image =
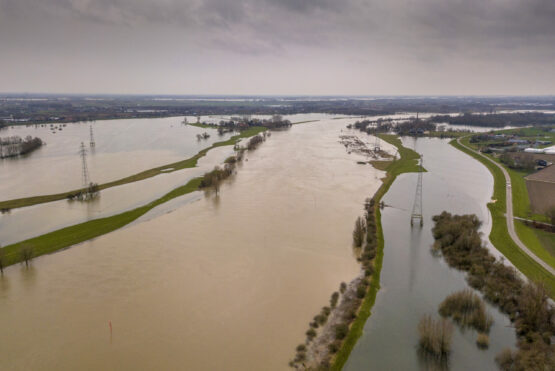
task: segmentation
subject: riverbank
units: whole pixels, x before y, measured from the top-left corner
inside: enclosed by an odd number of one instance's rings
[[[524,252],[520,249],[510,236],[507,226],[506,211],[506,181],[501,169],[492,162],[460,144],[456,139],[449,143],[454,147],[476,159],[488,168],[494,179],[494,191],[492,197],[493,201],[487,205],[492,217],[492,227],[489,238],[492,243],[519,271],[532,280],[545,282],[553,298],[555,294],[555,277],[548,272]],[[542,254],[536,246],[528,246],[534,254],[541,258]]]
[[[108,217],[96,219],[64,228],[10,245],[3,247],[2,266],[8,266],[20,262],[24,260],[22,253],[25,249],[32,249],[32,257],[51,253],[83,242],[108,233],[118,229],[134,221],[154,208],[173,199],[201,189],[204,176],[192,179],[184,185],[173,190],[161,197],[143,206],[121,213]],[[215,144],[209,148],[202,151],[202,156],[197,155],[195,161],[199,158],[203,156],[212,148],[224,145],[231,145],[237,143],[241,136],[236,136],[225,142],[220,142]],[[253,129],[251,137],[257,135],[259,131]]]
[[[247,138],[258,134],[268,129],[262,127],[252,127],[236,135],[225,141],[215,143],[211,146],[200,151],[193,157],[180,161],[149,169],[138,173],[115,181],[104,183],[99,185],[99,189],[101,190],[150,178],[161,174],[165,174],[184,169],[195,167],[199,159],[206,155],[208,151],[214,148],[222,146],[233,145],[243,138]],[[7,210],[35,205],[38,204],[67,199],[70,194],[75,194],[83,189],[78,189],[70,191],[56,194],[36,196],[3,201],[0,202],[0,210]]]
[[[361,267],[361,273],[347,285],[340,304],[338,306],[332,305],[332,309],[325,324],[315,339],[307,345],[309,357],[306,362],[298,358],[301,362],[292,362],[292,366],[298,369],[309,369],[320,367],[324,365],[334,370],[339,370],[343,367],[362,332],[365,323],[370,316],[380,285],[379,281],[383,258],[384,243],[383,232],[381,224],[380,201],[399,174],[410,172],[417,172],[421,170],[418,164],[419,155],[414,151],[403,146],[400,140],[396,135],[378,135],[383,140],[395,146],[399,154],[399,159],[391,161],[386,166],[386,161],[380,161],[380,170],[385,170],[386,174],[381,185],[373,196],[374,201],[371,205],[376,226],[373,238],[376,242],[376,255],[370,262],[373,271],[368,278],[365,274],[365,268]],[[349,316],[349,312],[353,310],[353,304],[359,305],[355,310],[354,319],[347,328],[347,333],[337,340],[337,326],[344,326],[344,318]],[[356,304],[358,296],[357,290],[361,287],[365,287],[364,295],[360,303]],[[338,341],[340,342],[338,349],[334,349]],[[333,348],[336,354],[329,348],[333,344]],[[361,285],[365,279],[367,285]]]

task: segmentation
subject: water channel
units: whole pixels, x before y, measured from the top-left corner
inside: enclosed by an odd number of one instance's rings
[[[486,205],[492,195],[493,179],[488,170],[478,162],[448,144],[448,140],[403,138],[404,145],[424,154],[424,165],[428,172],[423,175],[423,204],[424,228],[410,226],[410,219],[416,186],[417,174],[404,174],[398,177],[383,199],[387,206],[382,213],[385,243],[384,261],[381,276],[381,284],[371,316],[365,325],[364,332],[354,349],[344,369],[348,371],[357,370],[427,370],[431,366],[419,358],[417,350],[418,340],[418,323],[422,315],[431,314],[438,317],[438,307],[445,297],[451,293],[468,287],[461,272],[448,267],[443,258],[432,256],[430,248],[434,241],[431,231],[433,224],[431,217],[445,210],[455,214],[476,214],[484,223],[481,230],[486,237],[491,229],[491,219]],[[477,333],[470,330],[462,332],[457,328],[454,333],[449,365],[449,370],[496,370],[495,355],[505,348],[514,346],[516,342],[515,334],[508,318],[491,305],[485,304],[494,321],[490,334],[490,347],[486,350],[479,350],[475,344]],[[498,256],[498,252],[489,244],[491,252]]]

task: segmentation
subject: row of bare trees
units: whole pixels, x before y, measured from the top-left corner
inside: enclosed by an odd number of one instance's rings
[[[13,136],[9,137],[0,138],[0,158],[13,157],[29,153],[43,145],[43,143],[41,139],[37,137],[34,138],[30,136],[28,136],[24,139],[18,136]]]

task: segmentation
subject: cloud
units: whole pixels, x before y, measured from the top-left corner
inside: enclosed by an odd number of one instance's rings
[[[24,51],[30,55],[44,53],[50,48],[61,54],[83,52],[85,43],[98,60],[110,58],[114,51],[136,55],[141,53],[140,48],[147,44],[161,54],[174,55],[176,47],[187,55],[198,54],[220,58],[223,65],[232,59],[247,66],[246,58],[258,58],[257,63],[274,64],[299,61],[290,68],[307,69],[310,64],[334,61],[336,69],[362,68],[366,66],[385,70],[394,65],[403,73],[411,75],[416,73],[435,74],[439,68],[448,75],[449,65],[463,67],[477,62],[492,70],[498,65],[518,66],[518,73],[522,73],[525,65],[534,66],[545,72],[554,72],[551,61],[555,56],[555,1],[550,0],[237,0],[0,0],[0,41],[5,50]],[[183,55],[175,55],[173,60],[183,60]]]

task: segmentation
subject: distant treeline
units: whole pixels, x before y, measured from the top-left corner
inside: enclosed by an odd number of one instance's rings
[[[43,142],[40,138],[28,136],[24,139],[18,136],[13,136],[11,137],[0,138],[0,158],[15,157],[15,156],[24,155],[33,151],[43,145]]]
[[[231,131],[240,130],[244,130],[254,126],[261,127],[259,126],[265,127],[269,129],[274,129],[287,128],[293,125],[289,120],[283,119],[282,115],[274,115],[269,119],[261,119],[251,118],[247,116],[241,117],[235,117],[227,121],[223,120],[216,124],[206,123],[204,125],[212,126],[217,127],[220,134]]]
[[[205,97],[96,95],[97,96],[76,95],[64,96],[23,94],[0,96],[0,123],[4,120],[6,124],[32,124],[50,122],[72,122],[107,119],[212,115],[285,115],[301,113],[325,113],[345,115],[370,116],[386,115],[402,112],[430,112],[441,113],[464,112],[492,112],[502,109],[508,110],[537,108],[554,109],[555,97],[442,97],[438,98],[420,97],[295,97],[232,97],[228,100],[217,97],[213,99]]]
[[[394,132],[400,135],[416,135],[424,133],[426,131],[436,131],[437,125],[431,122],[418,119],[412,119],[408,121],[396,123],[391,120],[379,120],[375,121],[367,120],[359,121],[355,122],[354,126],[356,129],[369,133],[367,134],[386,133]]]
[[[485,127],[525,126],[530,125],[546,125],[555,124],[555,115],[538,112],[525,112],[521,113],[511,113],[489,114],[476,114],[466,113],[460,116],[437,115],[430,118],[429,121],[433,123],[448,123],[454,125],[461,125]]]

